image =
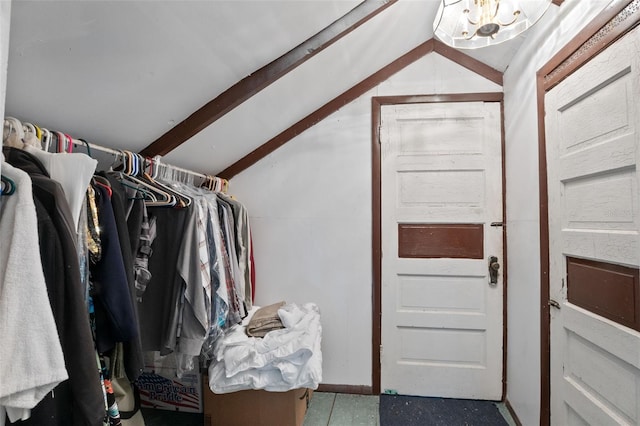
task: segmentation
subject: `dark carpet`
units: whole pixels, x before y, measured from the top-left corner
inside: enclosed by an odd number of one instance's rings
[[[203,414],[178,412],[176,411],[171,411],[156,409],[142,408],[142,412],[145,422],[145,426],[202,426],[204,423],[204,419]]]
[[[476,426],[480,425],[499,426],[509,426],[502,416],[494,402],[484,401],[418,397],[394,395],[381,395],[379,407],[380,419],[380,426]]]

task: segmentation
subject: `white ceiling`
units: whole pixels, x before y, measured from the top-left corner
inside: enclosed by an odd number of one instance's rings
[[[6,114],[106,146],[139,151],[206,103],[246,76],[284,54],[357,6],[359,0],[157,1],[13,1],[12,8]],[[438,0],[401,0],[250,99],[166,156],[168,162],[204,172],[220,171],[330,100],[400,56],[433,36],[432,26]],[[473,56],[499,70],[505,69],[522,40],[516,40],[486,50],[471,52]]]

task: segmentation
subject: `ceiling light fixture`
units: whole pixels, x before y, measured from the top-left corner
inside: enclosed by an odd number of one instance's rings
[[[438,39],[450,46],[461,49],[474,49],[498,44],[513,38],[534,25],[549,7],[552,0],[441,0],[434,24],[434,33]]]

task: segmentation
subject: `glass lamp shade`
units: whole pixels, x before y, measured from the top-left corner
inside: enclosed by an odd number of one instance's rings
[[[474,49],[498,44],[511,39],[522,33],[536,23],[549,7],[551,0],[441,0],[434,24],[434,33],[437,38],[447,45],[459,49]]]

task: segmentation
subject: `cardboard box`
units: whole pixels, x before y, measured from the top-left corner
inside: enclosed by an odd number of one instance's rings
[[[248,390],[225,394],[215,394],[204,385],[204,426],[302,426],[313,391],[309,389],[297,389],[286,392],[270,392],[262,390]]]

